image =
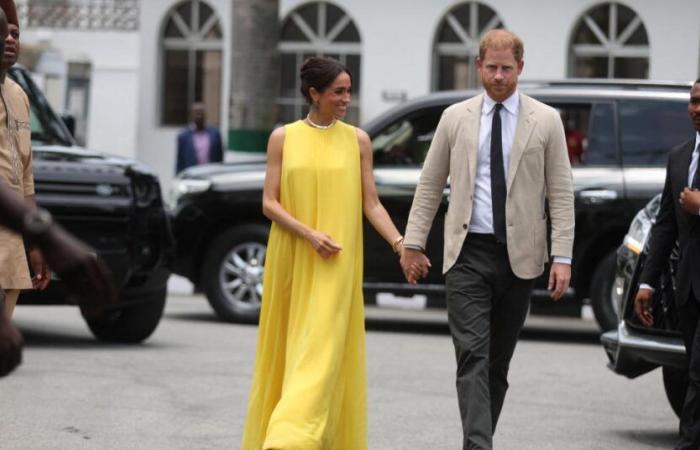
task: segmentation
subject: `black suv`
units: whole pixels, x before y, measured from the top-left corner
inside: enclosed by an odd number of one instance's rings
[[[50,211],[56,220],[68,230],[91,246],[107,264],[120,291],[120,304],[108,318],[87,320],[89,328],[98,339],[126,342],[139,342],[147,338],[155,329],[162,315],[166,297],[166,287],[174,252],[169,220],[162,201],[159,182],[154,172],[144,165],[134,160],[92,152],[78,147],[64,122],[51,108],[46,99],[25,70],[15,66],[8,73],[27,93],[31,107],[31,123],[35,185],[38,204]],[[72,301],[66,295],[60,280],[53,280],[45,291],[24,291],[20,297],[19,304],[60,304]]]
[[[661,196],[657,195],[635,216],[623,241],[618,250],[616,275],[613,292],[613,301],[620,312],[620,318],[617,329],[606,332],[600,337],[610,362],[608,366],[616,373],[633,379],[649,372],[658,367],[662,367],[664,387],[670,404],[675,413],[680,416],[689,380],[688,375],[688,361],[678,321],[678,313],[675,301],[675,277],[679,252],[675,248],[660,278],[659,289],[655,290],[652,306],[654,325],[650,328],[644,327],[637,318],[634,312],[634,299],[638,290],[639,280],[647,257],[649,237],[660,205]]]
[[[582,302],[590,298],[597,320],[603,330],[616,327],[617,317],[610,297],[615,271],[615,251],[635,213],[663,187],[667,150],[688,135],[687,104],[691,84],[567,80],[559,82],[538,82],[520,83],[519,90],[559,110],[564,121],[574,176],[576,200],[576,229],[572,286],[560,303],[550,303],[545,277],[538,281],[533,296],[532,311],[580,315]],[[174,190],[176,203],[174,229],[178,246],[175,271],[203,287],[211,304],[223,318],[252,321],[258,312],[268,223],[261,213],[261,191],[264,175],[264,164],[227,164],[196,167],[182,173],[175,181]],[[404,229],[422,164],[442,112],[449,105],[475,95],[474,90],[435,93],[400,105],[364,126],[373,141],[376,184],[381,200],[399,229]],[[434,267],[427,280],[413,287],[407,284],[390,249],[368,225],[365,231],[365,298],[371,301],[378,292],[401,294],[423,293],[428,295],[428,304],[445,303],[441,273],[443,220],[449,198],[448,188],[429,237],[428,254]]]

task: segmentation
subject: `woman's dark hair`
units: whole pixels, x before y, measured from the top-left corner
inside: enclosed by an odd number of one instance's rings
[[[309,92],[312,87],[320,93],[330,86],[337,77],[344,72],[348,74],[352,80],[352,75],[347,67],[335,59],[324,57],[312,57],[305,60],[300,69],[301,88],[301,92],[309,104],[313,102]]]

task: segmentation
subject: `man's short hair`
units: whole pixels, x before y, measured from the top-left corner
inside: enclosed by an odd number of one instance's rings
[[[524,45],[521,39],[514,33],[505,29],[494,29],[487,32],[482,38],[480,42],[479,57],[482,61],[485,58],[486,50],[491,49],[499,50],[508,49],[512,50],[515,60],[518,62],[522,61],[524,53]]]

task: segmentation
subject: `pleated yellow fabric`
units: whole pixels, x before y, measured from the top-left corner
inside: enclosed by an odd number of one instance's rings
[[[343,249],[329,259],[322,259],[307,241],[273,223],[266,255],[262,305],[255,368],[242,444],[244,450],[276,449],[293,450],[361,450],[367,447],[365,340],[362,282],[363,267],[362,200],[359,145],[355,128],[340,121],[326,130],[312,128],[301,120],[285,127],[281,175],[280,200],[283,207],[300,221],[331,236]]]

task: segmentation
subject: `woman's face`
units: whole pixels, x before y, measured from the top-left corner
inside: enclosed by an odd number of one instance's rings
[[[321,93],[312,88],[311,93],[313,101],[317,101],[319,113],[323,115],[331,115],[336,118],[341,118],[345,116],[349,105],[351,101],[351,95],[352,91],[351,84],[351,79],[348,73],[343,72]]]

